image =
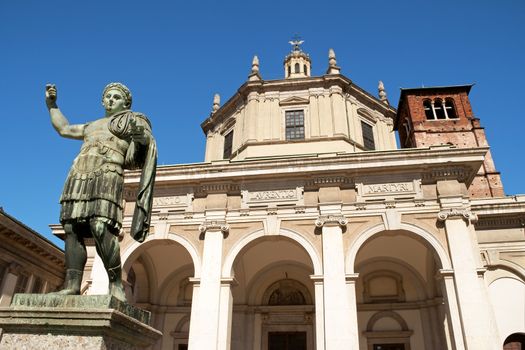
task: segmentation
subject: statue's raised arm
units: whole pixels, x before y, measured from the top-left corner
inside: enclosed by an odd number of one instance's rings
[[[64,137],[75,139],[83,139],[84,133],[85,124],[75,125],[70,125],[66,117],[62,113],[58,107],[57,102],[57,90],[54,84],[46,84],[46,104],[48,108],[51,118],[52,125],[59,134]]]

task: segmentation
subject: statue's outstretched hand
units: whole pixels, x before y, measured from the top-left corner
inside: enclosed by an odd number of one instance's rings
[[[54,84],[46,84],[46,103],[48,107],[52,107],[56,106],[57,94],[57,90]]]

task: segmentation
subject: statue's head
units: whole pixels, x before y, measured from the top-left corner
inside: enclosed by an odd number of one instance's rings
[[[114,113],[120,112],[121,110],[130,109],[132,104],[132,96],[130,91],[123,83],[109,83],[104,89],[102,96],[102,103],[107,112]]]

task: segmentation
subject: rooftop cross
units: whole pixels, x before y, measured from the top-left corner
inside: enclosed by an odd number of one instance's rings
[[[303,41],[305,40],[300,40],[301,38],[296,34],[295,34],[292,39],[292,40],[288,42],[293,46],[293,50],[291,51],[301,51],[300,45],[305,42]]]

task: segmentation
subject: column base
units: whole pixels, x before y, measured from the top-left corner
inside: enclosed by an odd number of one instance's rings
[[[0,348],[4,349],[26,348],[55,349],[88,349],[92,350],[113,349],[142,349],[152,345],[162,336],[161,332],[149,326],[150,318],[150,313],[123,302],[109,295],[77,295],[15,294],[10,307],[0,308],[0,327],[2,331],[0,342]]]

